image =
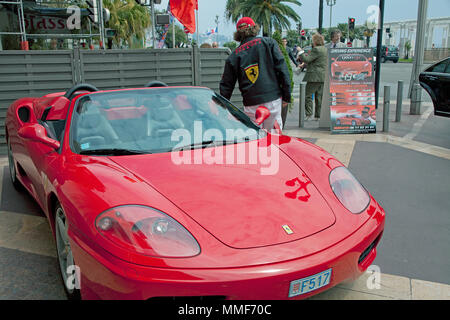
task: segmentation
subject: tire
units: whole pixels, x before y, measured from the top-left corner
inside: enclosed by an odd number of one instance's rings
[[[12,183],[14,187],[17,191],[23,191],[23,187],[21,183],[17,178],[17,174],[16,169],[14,158],[9,140],[8,143],[8,159],[10,178]]]
[[[399,63],[397,62],[400,60],[396,59],[392,61],[395,63]]]
[[[72,251],[70,247],[69,237],[67,231],[67,220],[63,209],[58,202],[55,209],[55,237],[57,256],[58,265],[60,270],[60,274],[64,289],[69,300],[81,300],[81,295],[79,287],[77,288],[75,281],[75,267],[70,276],[67,272],[70,266],[76,266],[73,257]],[[73,281],[70,280],[73,278]]]
[[[386,62],[386,58],[384,57],[383,57],[381,62],[384,63]]]

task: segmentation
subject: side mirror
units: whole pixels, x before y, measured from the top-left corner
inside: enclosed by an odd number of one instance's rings
[[[256,124],[260,126],[270,115],[271,114],[268,108],[267,108],[263,106],[259,106],[256,110],[255,115],[255,120]]]
[[[60,148],[60,142],[57,141],[48,137],[46,133],[46,129],[40,124],[35,123],[33,124],[29,124],[25,125],[18,130],[18,134],[21,138],[33,141],[42,143],[56,150]]]

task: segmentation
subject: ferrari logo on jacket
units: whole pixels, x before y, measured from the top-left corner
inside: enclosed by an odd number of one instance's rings
[[[253,64],[248,66],[244,69],[247,76],[249,80],[253,83],[255,83],[258,78],[259,74],[259,68],[258,64]]]

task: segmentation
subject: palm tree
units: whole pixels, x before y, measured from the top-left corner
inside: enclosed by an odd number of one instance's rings
[[[145,31],[151,24],[149,12],[147,8],[139,5],[133,0],[103,0],[104,7],[109,9],[111,14],[110,19],[108,22],[108,27],[117,31],[113,41],[120,46],[124,41],[131,47],[134,39],[140,40],[145,39]]]
[[[184,44],[188,43],[188,39],[186,34],[183,30],[182,28],[177,25],[176,24],[174,28],[172,24],[171,24],[168,29],[167,34],[165,39],[165,43],[168,48],[173,48],[173,29],[175,29],[175,46],[179,45],[183,43]]]
[[[235,23],[239,20],[239,18],[243,16],[241,6],[242,8],[242,3],[245,1],[239,0],[227,0],[225,12],[225,17],[227,21],[231,21]]]
[[[348,38],[348,23],[338,23],[337,25],[337,29],[340,30],[341,34],[341,37],[344,39]]]
[[[290,3],[301,7],[301,3],[297,0],[227,0],[225,15],[226,19],[236,22],[243,16],[248,16],[263,27],[263,33],[265,36],[272,34],[272,30],[290,29],[291,25],[289,18],[299,23],[301,20],[300,16],[288,5],[283,3]]]
[[[369,48],[370,46],[370,39],[373,35],[375,31],[372,29],[366,28],[363,34],[366,38],[366,47]]]
[[[411,49],[412,45],[411,47],[411,41],[409,40],[407,40],[404,46],[405,46],[405,59],[409,59],[409,53]]]

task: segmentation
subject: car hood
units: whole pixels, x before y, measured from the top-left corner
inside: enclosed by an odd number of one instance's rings
[[[254,148],[258,141],[253,141],[245,143],[201,149],[183,151],[176,154],[183,155],[184,159],[191,159],[192,164],[175,164],[172,157],[174,153],[168,153],[110,158],[119,165],[138,176],[171,201],[216,238],[228,246],[241,249],[273,245],[305,238],[332,226],[335,222],[335,215],[306,173],[299,166],[277,147],[273,149],[272,166],[279,169],[272,174],[261,174],[269,167],[267,159],[259,156],[255,164],[208,164],[217,153],[227,154],[238,147]],[[261,147],[259,153],[267,152],[267,147]]]

